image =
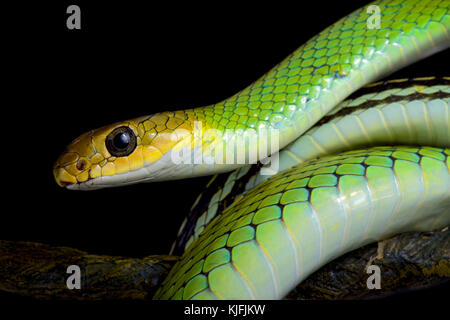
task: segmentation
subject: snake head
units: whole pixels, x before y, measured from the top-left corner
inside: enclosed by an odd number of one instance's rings
[[[191,134],[192,126],[182,115],[171,112],[164,112],[145,117],[138,118],[102,127],[85,133],[70,143],[56,161],[53,168],[54,177],[58,185],[72,189],[93,189],[119,185],[130,184],[146,180],[165,180],[164,175],[171,171],[172,166],[168,155],[169,151],[187,135]],[[175,135],[175,129],[183,129],[182,131],[178,130]],[[184,135],[179,133],[184,131]]]

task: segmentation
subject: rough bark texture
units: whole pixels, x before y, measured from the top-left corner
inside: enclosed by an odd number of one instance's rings
[[[90,300],[145,299],[151,297],[161,282],[178,258],[171,256],[149,256],[141,259],[113,256],[91,255],[86,252],[66,247],[54,247],[40,243],[8,241],[0,240],[0,290],[41,299],[67,299]],[[68,289],[66,282],[69,276],[66,269],[71,265],[79,265],[81,272],[81,289]]]
[[[96,255],[92,255],[79,250],[66,247],[54,247],[37,243],[0,240],[0,290],[39,299],[116,300],[138,300],[151,299],[154,292],[178,258],[173,256],[149,256],[142,259]],[[325,266],[312,275],[289,294],[285,299],[357,299],[384,296],[408,289],[422,288],[446,282],[450,279],[450,231],[446,230],[440,232],[406,233],[384,241],[366,246],[346,254]],[[381,271],[381,289],[368,290],[366,267],[371,264],[379,266]],[[66,283],[68,276],[67,267],[71,265],[78,265],[81,270],[81,289],[68,290]]]

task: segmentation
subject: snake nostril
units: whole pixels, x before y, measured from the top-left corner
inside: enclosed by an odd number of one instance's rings
[[[79,171],[83,171],[86,167],[86,162],[83,160],[79,160],[78,162],[77,160],[76,167]]]

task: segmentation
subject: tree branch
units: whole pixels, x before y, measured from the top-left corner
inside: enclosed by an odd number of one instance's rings
[[[98,255],[91,255],[83,251],[66,247],[54,247],[40,243],[0,240],[0,290],[39,299],[106,300],[141,300],[150,299],[178,258],[173,256],[149,256],[141,259]],[[450,279],[450,230],[449,231],[406,233],[381,242],[382,248],[375,243],[353,251],[335,260],[314,273],[289,294],[285,299],[356,299],[376,297],[392,294],[407,289],[422,288],[446,282]],[[366,283],[368,276],[366,269],[368,264],[379,265],[381,272],[381,290],[368,290]],[[81,270],[81,289],[68,289],[66,283],[68,276],[67,267],[71,265],[78,265]]]

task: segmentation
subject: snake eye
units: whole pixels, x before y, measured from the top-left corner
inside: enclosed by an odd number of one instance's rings
[[[132,153],[136,147],[137,143],[137,139],[133,131],[129,127],[124,126],[114,129],[107,137],[105,143],[108,150],[111,155],[117,157],[121,157],[126,156]]]

